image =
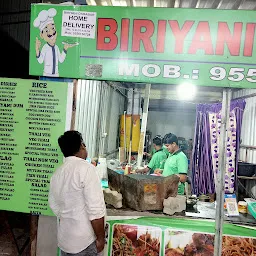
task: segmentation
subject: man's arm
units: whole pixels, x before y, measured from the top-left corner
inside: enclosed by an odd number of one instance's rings
[[[54,196],[54,185],[53,187],[51,182],[50,184],[49,196],[48,199],[49,205],[53,212],[57,217],[59,217],[59,213],[60,209],[58,204]]]
[[[96,243],[98,251],[99,252],[100,252],[104,249],[105,241],[105,220],[104,218],[106,213],[106,209],[105,205],[103,192],[102,190],[100,181],[96,172],[96,168],[94,166],[90,165],[91,166],[86,166],[87,170],[86,171],[86,177],[84,183],[84,195],[86,206],[86,210],[87,212],[96,237]]]
[[[97,240],[96,239],[96,244],[98,252],[102,252],[104,250],[105,242],[105,221],[104,216],[103,218],[97,219],[91,221],[92,226]]]
[[[187,157],[183,155],[183,156],[180,157],[177,162],[179,176],[180,178],[180,182],[185,183],[187,180],[188,165],[188,161]]]
[[[155,168],[157,163],[156,162],[156,154],[154,154],[151,159],[148,165],[148,169],[154,169],[152,170],[157,169]]]
[[[141,173],[147,173],[151,170],[149,169],[151,168],[147,167],[143,169],[137,169],[136,172],[140,174]]]
[[[156,174],[160,174],[164,171],[158,168],[159,169],[156,169],[157,165],[157,154],[155,153],[152,157],[148,165],[143,171],[148,173],[150,170],[154,170],[154,173]]]
[[[155,169],[156,163],[156,154],[154,154],[149,163],[148,166],[141,170],[137,170],[138,173],[148,173],[151,169]]]
[[[150,153],[144,152],[144,155],[148,157],[148,158],[152,158],[152,155]]]

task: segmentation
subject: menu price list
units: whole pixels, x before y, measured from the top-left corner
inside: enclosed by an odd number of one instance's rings
[[[48,198],[50,178],[55,170],[62,162],[63,158],[58,146],[57,141],[58,137],[64,132],[66,121],[66,111],[68,87],[67,83],[58,83],[16,79],[0,79],[0,209],[46,215],[53,215],[48,205]]]

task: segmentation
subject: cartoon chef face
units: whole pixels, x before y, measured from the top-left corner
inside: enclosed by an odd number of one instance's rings
[[[51,24],[46,25],[44,29],[41,31],[40,36],[43,40],[49,44],[49,45],[54,46],[56,42],[57,36],[57,32],[55,26],[55,24],[53,23],[49,23]]]
[[[54,46],[56,42],[57,37],[57,33],[55,25],[54,20],[53,18],[56,16],[57,12],[54,8],[50,8],[49,10],[44,10],[40,12],[38,16],[35,20],[34,22],[34,26],[39,28],[40,32],[40,37],[46,42],[52,46]]]

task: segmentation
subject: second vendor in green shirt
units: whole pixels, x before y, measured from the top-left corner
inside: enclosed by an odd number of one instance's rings
[[[175,174],[179,176],[180,177],[180,181],[178,189],[178,194],[183,195],[184,195],[185,189],[185,183],[187,180],[188,164],[188,160],[186,156],[181,150],[179,147],[178,143],[178,139],[176,135],[170,133],[165,136],[163,142],[167,148],[170,154],[165,163],[165,167],[161,170],[157,170],[154,172],[158,173],[160,172],[165,177],[170,176]]]
[[[169,152],[166,146],[163,144],[162,148],[163,152],[167,155],[167,158],[169,156]],[[150,156],[152,158],[153,155],[157,152],[155,148],[153,147],[152,151],[150,152],[152,153],[147,155]],[[155,136],[158,137],[160,137],[160,135]]]
[[[163,149],[162,137],[158,136],[156,136],[153,140],[153,145],[155,152],[152,156],[152,157],[147,167],[141,170],[137,170],[138,173],[142,173],[153,174],[156,169],[163,169],[165,164],[166,158],[167,160],[167,155]]]

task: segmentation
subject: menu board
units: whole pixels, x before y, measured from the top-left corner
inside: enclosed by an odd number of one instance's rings
[[[50,178],[55,169],[62,163],[63,156],[58,146],[57,138],[65,131],[67,118],[66,112],[68,100],[68,83],[57,83],[42,81],[0,78],[0,210],[6,210],[47,215],[53,215],[48,205],[48,197]]]

